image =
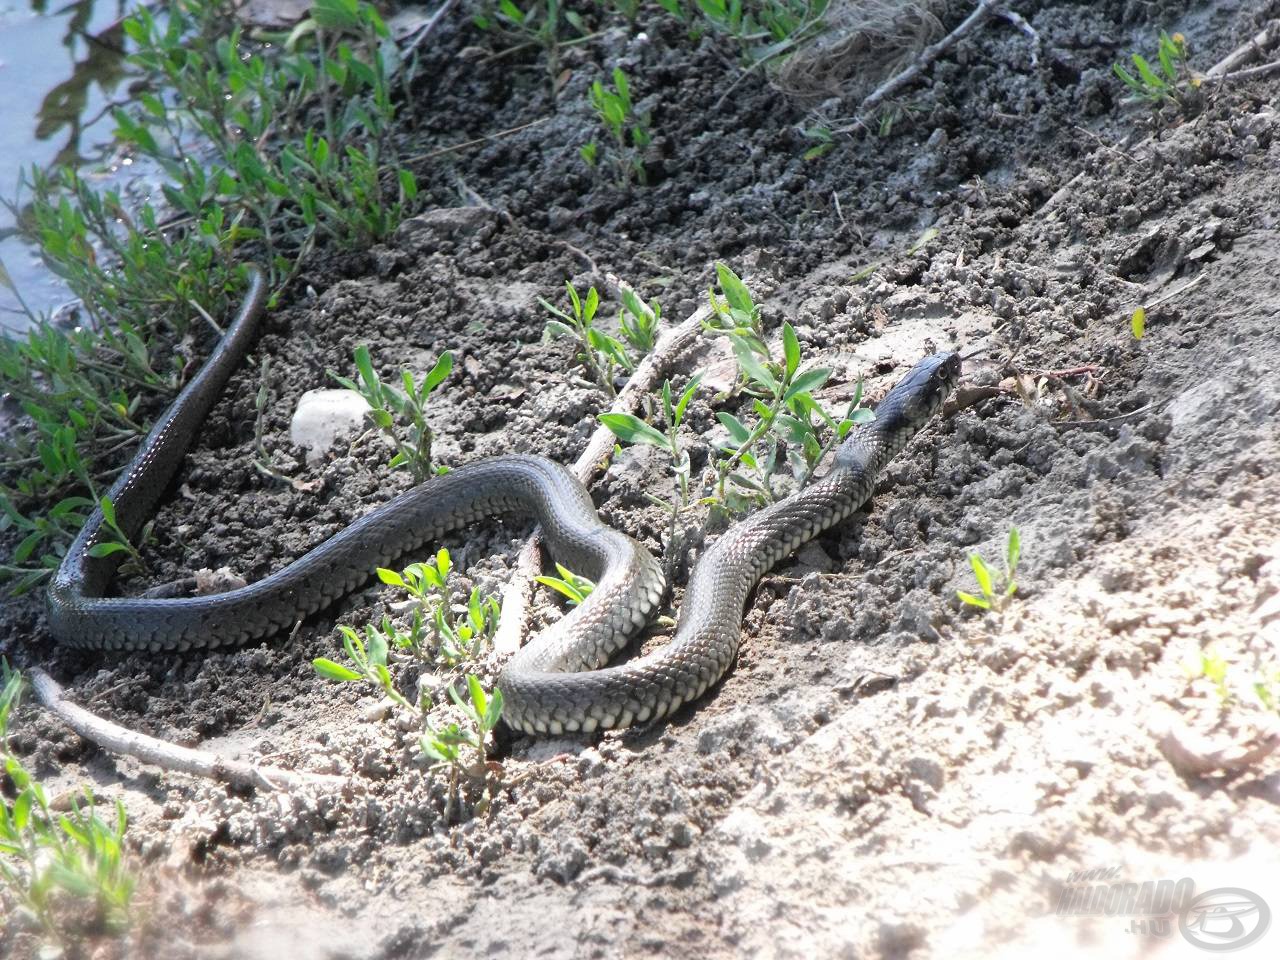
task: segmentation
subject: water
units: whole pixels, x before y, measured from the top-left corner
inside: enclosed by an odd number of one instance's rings
[[[51,9],[47,0],[0,0],[0,197],[14,199],[23,170],[35,164],[45,167],[61,162],[80,164],[87,172],[103,167],[114,123],[104,113],[112,101],[125,99],[121,19],[134,5],[134,0],[76,0]],[[0,259],[29,307],[38,314],[47,313],[71,299],[71,294],[42,264],[36,252],[14,235],[14,218],[7,208],[0,207]],[[11,291],[0,285],[0,326],[21,330],[29,324]]]

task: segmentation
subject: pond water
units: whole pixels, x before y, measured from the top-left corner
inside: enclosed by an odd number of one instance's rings
[[[134,0],[76,0],[63,4],[36,1],[0,0],[0,198],[26,202],[19,189],[22,172],[34,163],[46,167],[61,162],[81,164],[86,175],[111,175],[105,156],[114,123],[104,113],[112,100],[125,98],[121,19],[135,6]],[[0,207],[0,260],[30,309],[38,314],[47,313],[69,300],[72,295],[42,264],[36,251],[16,237],[13,213],[6,207]],[[13,293],[0,284],[0,324],[12,330],[23,330],[29,323]]]

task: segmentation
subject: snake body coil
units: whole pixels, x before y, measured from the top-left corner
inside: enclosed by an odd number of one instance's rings
[[[517,730],[543,734],[615,728],[665,716],[701,695],[727,671],[738,650],[742,614],[750,591],[763,573],[804,542],[849,516],[868,499],[879,471],[938,410],[959,374],[959,356],[941,353],[921,361],[878,406],[876,421],[854,431],[838,450],[834,466],[821,480],[732,527],[705,553],[691,577],[673,641],[655,652],[615,667],[603,666],[653,617],[665,588],[660,567],[639,543],[601,523],[585,488],[564,467],[538,456],[502,456],[463,466],[404,493],[365,516],[281,570],[253,584],[221,594],[178,598],[105,597],[120,557],[92,557],[92,548],[106,539],[102,510],[94,510],[57,571],[47,593],[50,630],[57,640],[80,648],[181,651],[238,644],[275,632],[324,607],[366,581],[374,570],[448,531],[498,512],[520,511],[537,517],[553,556],[598,583],[587,600],[521,650],[507,664],[497,683],[505,697],[504,719]],[[109,493],[120,529],[132,537],[151,514],[225,382],[248,349],[262,306],[266,284],[255,268],[243,306],[206,364],[164,413]]]

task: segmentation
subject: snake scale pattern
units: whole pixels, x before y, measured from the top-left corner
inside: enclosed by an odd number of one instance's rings
[[[92,546],[109,538],[103,515],[96,509],[64,558],[46,593],[49,622],[54,639],[72,646],[106,650],[186,651],[241,644],[276,632],[321,609],[369,579],[373,571],[447,532],[499,512],[519,511],[537,518],[553,556],[598,583],[586,601],[521,649],[506,665],[497,684],[505,696],[504,720],[513,728],[533,735],[605,730],[664,717],[699,697],[727,671],[737,654],[743,610],[754,585],[775,563],[820,532],[844,520],[868,499],[880,470],[940,408],[961,372],[959,356],[950,353],[927,356],[878,405],[874,422],[853,430],[837,451],[833,468],[820,480],[729,529],[702,556],[689,582],[673,640],[654,652],[613,667],[605,666],[657,613],[665,588],[661,567],[639,543],[602,523],[584,486],[562,466],[538,456],[501,456],[463,466],[406,492],[369,513],[283,569],[243,588],[209,596],[125,598],[107,595],[121,557],[91,557]],[[152,513],[214,402],[254,337],[266,290],[262,272],[250,267],[250,288],[236,316],[206,363],[165,412],[109,492],[120,528],[132,538]]]

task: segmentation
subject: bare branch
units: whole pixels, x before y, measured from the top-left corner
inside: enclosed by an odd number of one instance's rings
[[[270,790],[291,789],[303,786],[318,786],[334,791],[347,785],[349,781],[339,776],[307,773],[254,764],[226,758],[221,755],[179,746],[136,732],[104,719],[65,699],[64,688],[41,668],[31,668],[29,674],[36,697],[42,705],[81,736],[110,752],[133,757],[166,770],[202,777],[236,785]]]

